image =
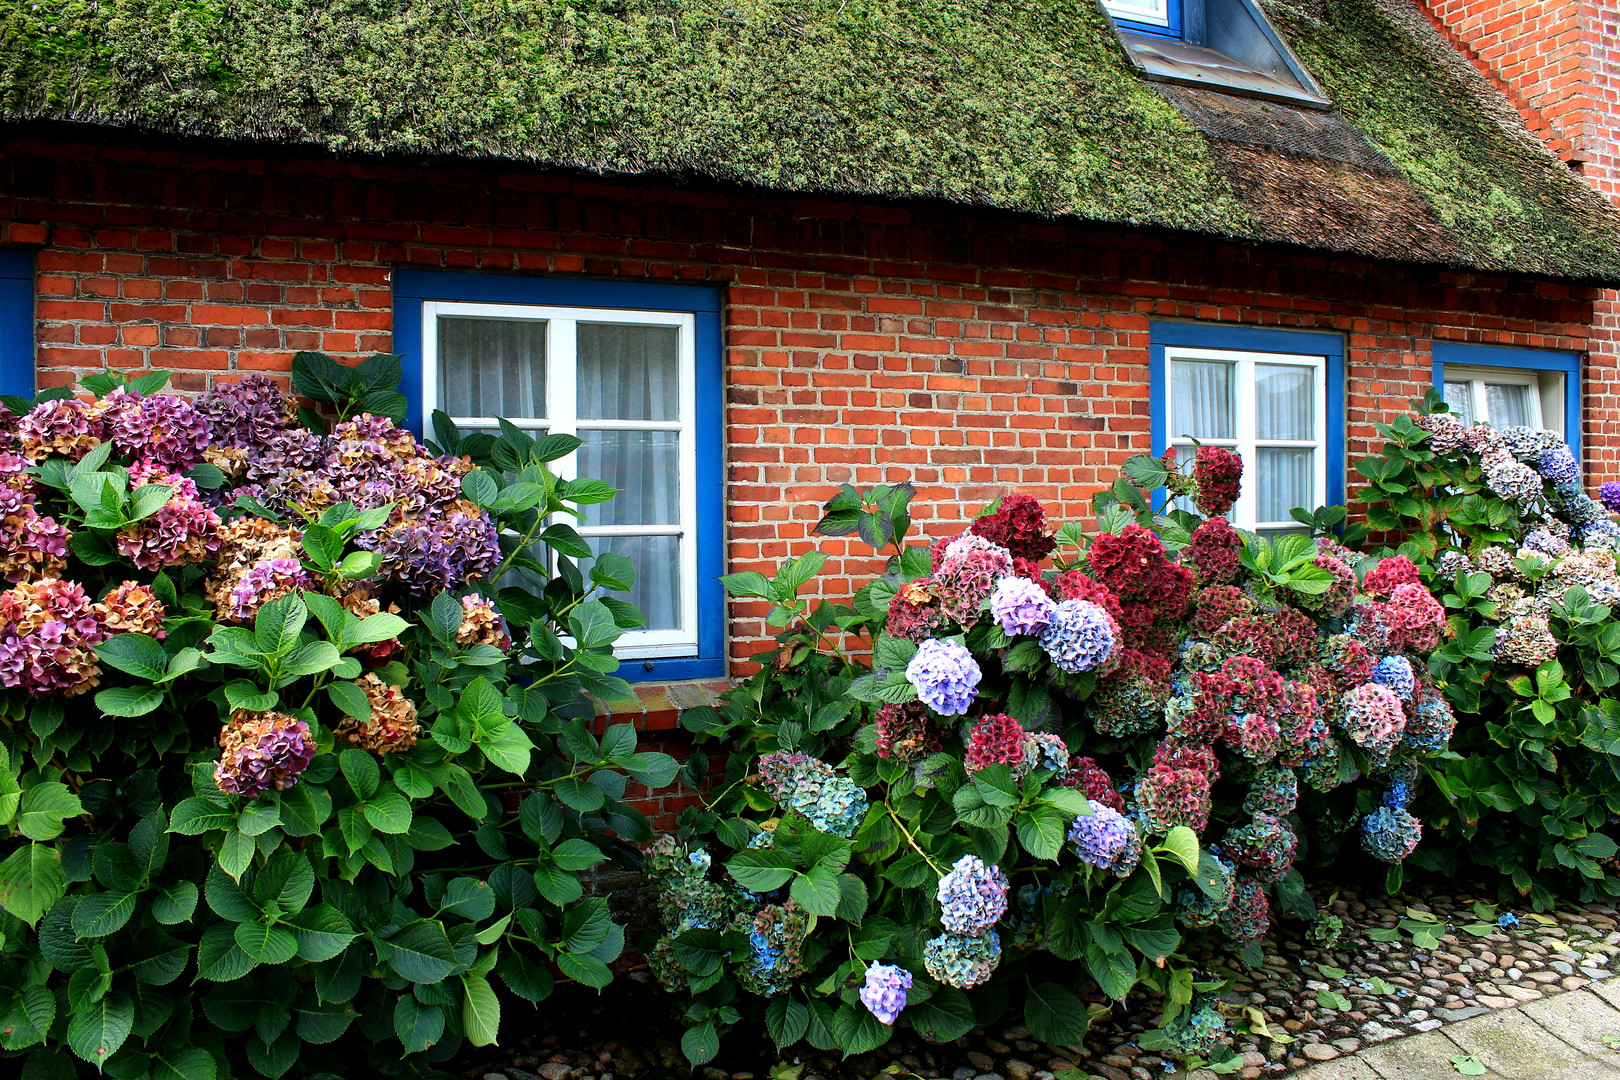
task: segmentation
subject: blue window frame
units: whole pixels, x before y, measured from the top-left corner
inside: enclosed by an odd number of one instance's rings
[[[1137,32],[1179,39],[1184,36],[1184,0],[1100,0],[1104,8],[1121,28]]]
[[[33,256],[30,251],[14,250],[0,250],[0,393],[32,399],[35,393]]]
[[[1264,531],[1297,527],[1287,516],[1293,506],[1337,505],[1344,501],[1345,407],[1344,344],[1340,334],[1156,321],[1150,323],[1150,395],[1152,448],[1156,454],[1175,445],[1185,458],[1193,437],[1203,444],[1228,446],[1243,455],[1246,467],[1242,494],[1230,517],[1236,527]]]
[[[404,356],[403,391],[408,401],[407,424],[420,435],[432,410],[456,402],[447,412],[506,416],[523,427],[581,433],[604,463],[629,444],[669,471],[673,523],[657,514],[641,524],[588,523],[580,529],[589,538],[673,554],[658,566],[680,568],[669,575],[673,593],[671,625],[628,635],[621,643],[619,676],[634,681],[719,677],[726,673],[723,556],[721,294],[718,287],[401,269],[394,274],[395,350]],[[629,417],[630,410],[593,408],[584,401],[602,402],[596,369],[578,360],[612,338],[616,371],[641,371],[650,382],[659,372],[680,370],[680,406],[654,404],[673,400],[663,390],[638,399],[638,419],[597,420],[594,416]],[[459,374],[443,366],[457,350],[485,365],[497,354],[498,376],[485,366]],[[643,588],[654,588],[642,565]],[[581,472],[603,475],[586,465]]]
[[[1581,428],[1580,357],[1574,353],[1452,342],[1433,343],[1433,384],[1466,422],[1483,421],[1499,426],[1520,423],[1561,431],[1579,461]],[[1507,415],[1491,416],[1492,406]],[[1515,392],[1519,386],[1525,388],[1524,394]]]

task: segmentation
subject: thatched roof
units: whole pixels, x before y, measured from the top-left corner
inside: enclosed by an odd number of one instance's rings
[[[949,201],[1413,261],[1586,281],[1620,282],[1620,215],[1525,132],[1516,114],[1400,0],[1264,0],[1275,24],[1335,103],[1327,113],[1144,81],[1093,0],[236,0],[0,0],[0,122],[72,121],[155,133],[317,147],[344,155],[494,157],[611,173],[703,177],[779,190]]]

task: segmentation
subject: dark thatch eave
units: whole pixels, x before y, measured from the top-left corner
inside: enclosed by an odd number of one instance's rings
[[[1005,0],[268,0],[0,0],[0,122],[69,121],[162,134],[317,147],[339,154],[495,158],[616,174],[692,174],[774,190],[945,201],[1440,265],[1602,284],[1620,284],[1620,214],[1493,106],[1489,88],[1398,0],[1264,0],[1278,27],[1336,104],[1330,115],[1158,86],[1138,78],[1094,0],[1009,5]]]

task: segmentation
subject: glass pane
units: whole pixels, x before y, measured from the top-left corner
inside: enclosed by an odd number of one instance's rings
[[[577,453],[577,470],[580,477],[599,479],[620,490],[609,502],[584,507],[586,525],[671,525],[680,523],[679,468],[680,433],[667,431],[583,431],[578,434],[583,443]]]
[[[1171,365],[1172,394],[1171,429],[1169,434],[1174,437],[1188,436],[1200,439],[1232,439],[1236,437],[1233,385],[1235,380],[1235,366],[1230,363],[1176,360]]]
[[[1257,521],[1290,521],[1290,510],[1298,506],[1313,511],[1317,503],[1314,488],[1314,448],[1297,448],[1260,447],[1257,451],[1258,458],[1257,485]]]
[[[1295,366],[1258,364],[1254,367],[1256,384],[1256,434],[1259,439],[1315,440],[1315,369]]]
[[[680,420],[679,330],[675,327],[580,323],[577,328],[578,372],[577,378],[578,416],[585,419]]]
[[[1103,6],[1116,18],[1153,23],[1159,25],[1168,25],[1167,0],[1103,0]]]
[[[546,322],[537,320],[476,318],[439,316],[437,326],[439,407],[453,416],[545,418],[546,414]]]
[[[1465,426],[1472,426],[1474,422],[1472,388],[1472,384],[1468,382],[1454,382],[1446,381],[1444,385],[1444,401]]]
[[[680,563],[681,538],[674,536],[614,536],[589,538],[588,542],[597,554],[616,553],[631,559],[636,571],[636,579],[629,593],[618,591],[605,594],[634,603],[646,617],[645,630],[682,630],[682,606],[684,593]],[[580,561],[580,567],[588,581],[592,559]]]
[[[1531,387],[1520,384],[1496,384],[1486,383],[1487,405],[1490,423],[1497,428],[1512,426],[1528,426],[1532,424],[1530,400]]]

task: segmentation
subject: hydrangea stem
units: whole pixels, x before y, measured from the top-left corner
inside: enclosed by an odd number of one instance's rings
[[[916,853],[920,855],[939,877],[945,877],[945,872],[928,855],[917,843],[912,833],[908,830],[899,816],[890,803],[886,799],[884,803],[885,809],[896,826]]]

